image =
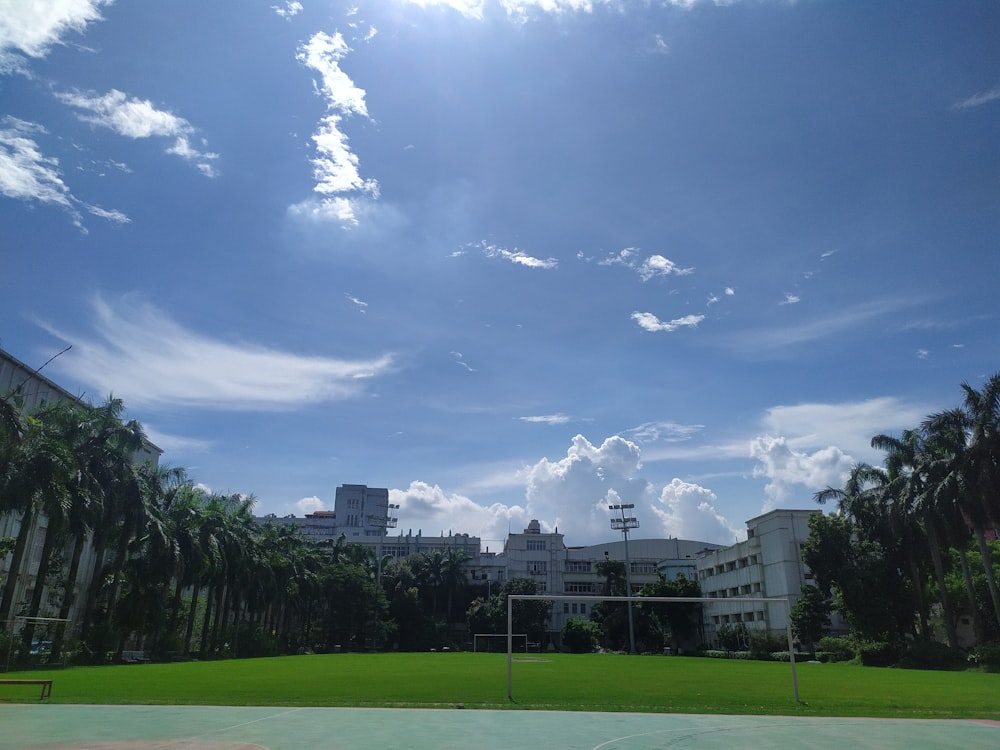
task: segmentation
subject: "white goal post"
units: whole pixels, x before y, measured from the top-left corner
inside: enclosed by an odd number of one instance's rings
[[[585,597],[579,596],[532,594],[508,594],[507,599],[507,699],[513,702],[512,689],[512,671],[513,655],[512,646],[513,632],[513,600],[579,601],[585,599],[605,601],[632,602],[699,603],[718,603],[723,602],[730,604],[755,603],[764,603],[781,605],[785,607],[786,633],[789,653],[794,699],[796,703],[800,702],[799,696],[790,612],[791,606],[787,598],[739,597],[724,600],[708,597],[658,597],[636,596],[593,596]]]
[[[479,638],[501,638],[505,639],[508,637],[508,633],[477,633],[473,635],[473,640],[474,652],[478,652],[477,643]],[[510,635],[513,638],[524,638],[524,649],[525,653],[528,653],[528,635],[515,633]]]

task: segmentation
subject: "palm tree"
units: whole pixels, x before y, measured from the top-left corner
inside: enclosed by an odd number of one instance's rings
[[[921,577],[916,561],[915,542],[920,530],[912,522],[918,518],[922,521],[943,611],[943,617],[949,645],[954,649],[959,646],[953,609],[948,595],[938,530],[939,523],[934,481],[937,458],[933,453],[933,443],[929,444],[918,431],[905,430],[899,439],[883,434],[872,437],[871,446],[886,452],[885,465],[889,481],[887,489],[893,499],[904,529],[910,531],[904,539],[915,587],[919,587]],[[925,636],[927,632],[927,613],[922,594],[919,598]]]
[[[4,473],[3,494],[11,499],[4,504],[21,511],[20,528],[15,542],[9,575],[4,587],[3,600],[0,604],[0,621],[8,621],[13,604],[14,590],[19,577],[31,577],[30,558],[26,560],[29,538],[36,533],[41,535],[41,549],[34,575],[34,584],[26,612],[27,620],[22,632],[26,650],[30,647],[34,632],[33,619],[38,617],[53,555],[67,521],[74,460],[69,446],[57,426],[59,411],[65,407],[54,404],[27,418],[25,433],[17,444]],[[46,518],[46,524],[37,523],[40,517]]]
[[[965,383],[961,384],[966,397],[962,407],[930,416],[925,423],[926,429],[936,434],[962,432],[966,438],[963,445],[957,445],[951,461],[950,473],[961,493],[961,510],[972,527],[978,546],[997,623],[1000,625],[1000,593],[993,570],[990,549],[986,539],[986,528],[996,528],[1000,522],[1000,372],[990,377],[980,391]]]

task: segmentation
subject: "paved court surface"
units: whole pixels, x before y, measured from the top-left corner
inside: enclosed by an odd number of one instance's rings
[[[960,748],[966,750],[1000,747],[1000,723],[991,722],[636,714],[578,712],[388,709],[136,706],[23,705],[0,705],[0,750],[241,750],[290,750],[304,748],[376,748],[380,750],[543,748],[547,750],[646,750],[665,748],[699,748],[705,750],[744,748],[910,748]]]

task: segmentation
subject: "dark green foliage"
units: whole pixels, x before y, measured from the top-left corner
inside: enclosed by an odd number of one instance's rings
[[[966,656],[958,649],[953,649],[946,644],[936,641],[916,640],[907,644],[902,655],[897,662],[897,666],[910,669],[945,670],[963,669],[966,665]]]
[[[600,639],[600,627],[593,621],[576,618],[570,618],[564,625],[562,631],[562,643],[565,648],[572,653],[587,653],[592,652]]]
[[[830,602],[817,587],[806,585],[801,588],[801,596],[791,609],[790,616],[794,634],[805,647],[811,647],[823,637],[830,625]]]
[[[839,662],[852,661],[856,656],[855,644],[852,639],[841,637],[822,637],[817,644],[816,656],[822,661]]]

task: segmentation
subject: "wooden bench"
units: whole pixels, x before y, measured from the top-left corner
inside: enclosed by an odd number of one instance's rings
[[[41,691],[40,700],[44,699],[51,696],[53,680],[49,679],[0,679],[0,684],[19,685],[41,685]]]

